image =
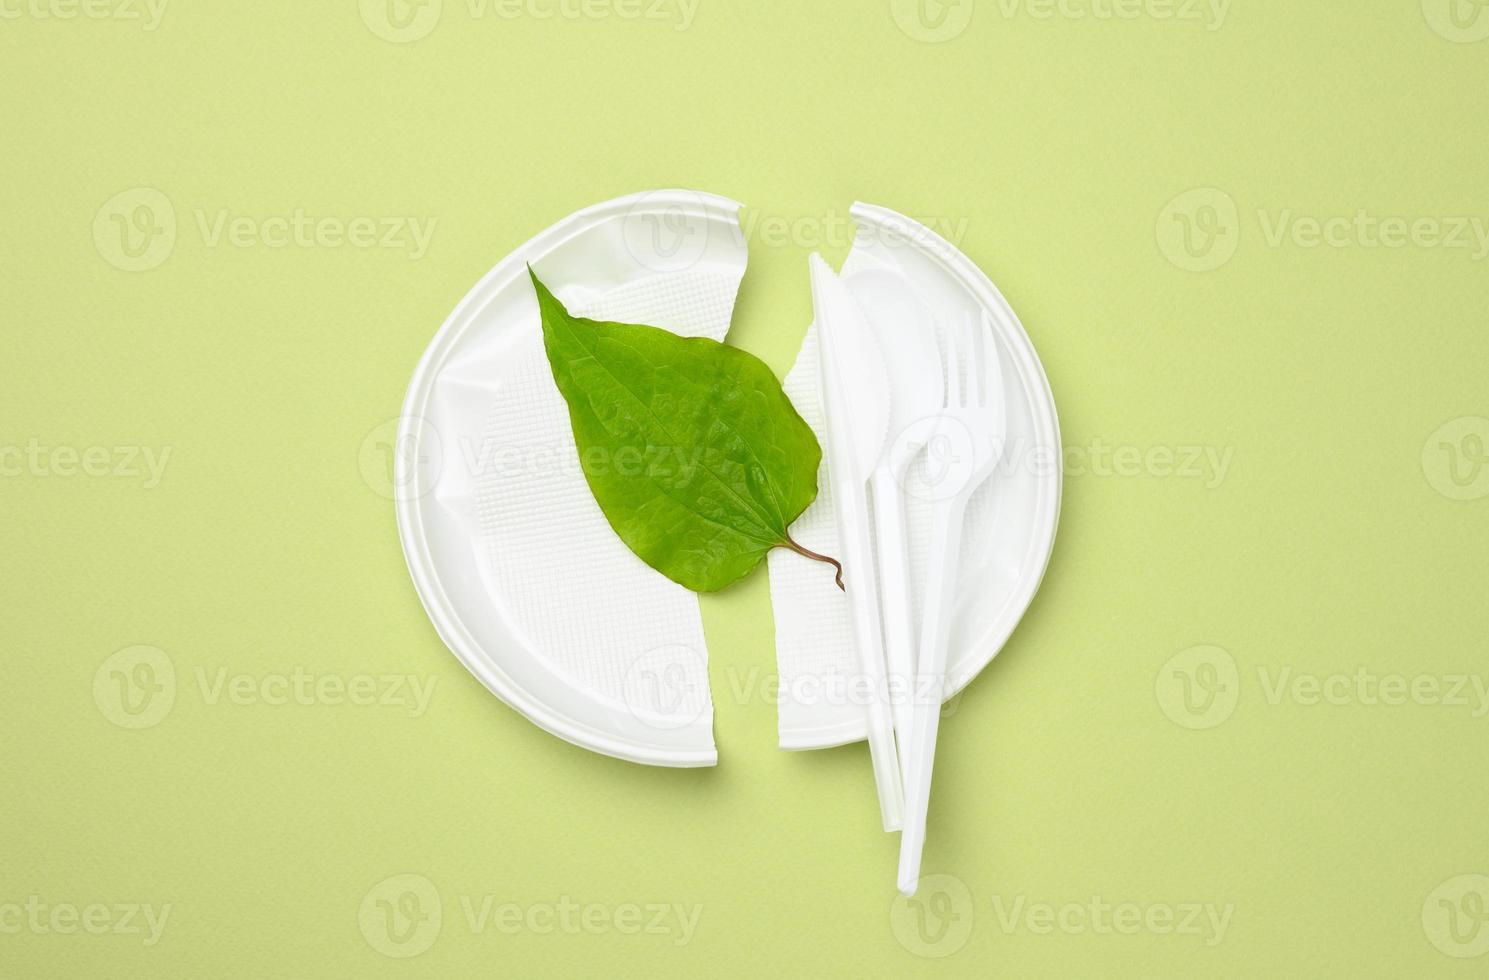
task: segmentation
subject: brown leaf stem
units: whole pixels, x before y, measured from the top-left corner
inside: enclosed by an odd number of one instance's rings
[[[793,540],[788,535],[783,546],[807,558],[829,564],[836,568],[836,584],[842,591],[846,591],[843,578],[843,565],[835,559],[812,551],[803,547]]]

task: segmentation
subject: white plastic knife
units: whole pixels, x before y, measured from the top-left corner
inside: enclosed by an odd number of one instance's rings
[[[891,387],[877,339],[849,291],[818,253],[810,261],[815,320],[818,336],[830,482],[845,566],[844,575],[860,672],[870,692],[867,708],[868,739],[884,829],[890,832],[902,828],[904,793],[888,699],[867,487],[882,454],[888,435]]]

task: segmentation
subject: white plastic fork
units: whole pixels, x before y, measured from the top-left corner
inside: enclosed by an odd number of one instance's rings
[[[934,492],[935,499],[910,744],[900,749],[909,754],[904,820],[898,876],[898,889],[908,897],[917,891],[926,832],[929,798],[957,588],[961,534],[968,501],[993,473],[1004,446],[1007,423],[999,357],[989,315],[984,311],[977,322],[967,318],[944,329],[945,403],[937,422],[937,435],[945,452],[937,454],[944,465]]]

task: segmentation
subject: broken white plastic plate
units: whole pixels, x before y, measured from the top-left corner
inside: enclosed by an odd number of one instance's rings
[[[991,320],[1001,362],[1008,424],[1004,456],[992,478],[971,500],[964,532],[957,604],[946,678],[948,699],[967,685],[1000,652],[1034,598],[1052,554],[1062,493],[1062,453],[1054,399],[1040,361],[1020,321],[990,279],[959,249],[918,222],[888,209],[860,203],[849,211],[857,225],[855,243],[840,276],[880,336],[888,339],[896,329],[930,329],[933,323],[978,322],[985,311]],[[866,707],[853,679],[858,676],[848,606],[842,594],[818,577],[802,557],[776,550],[769,558],[781,689],[779,735],[782,749],[816,749],[862,740],[866,735]],[[786,391],[821,440],[825,437],[817,379],[818,348],[813,328],[785,382]],[[839,553],[830,482],[819,475],[820,495],[792,529],[798,542],[828,555]],[[917,598],[914,621],[919,624],[919,596],[923,595],[928,512],[910,493],[906,504],[912,591]],[[932,445],[922,465],[934,467],[938,448]]]
[[[405,401],[394,474],[401,542],[416,589],[439,635],[468,669],[502,700],[549,732],[593,751],[640,763],[667,766],[703,766],[717,763],[698,597],[644,565],[608,526],[581,473],[566,406],[554,383],[543,347],[539,314],[527,263],[575,314],[596,319],[647,323],[688,335],[724,339],[747,261],[736,201],[676,189],[624,197],[577,212],[543,232],[501,261],[462,301],[436,335],[416,370]]]

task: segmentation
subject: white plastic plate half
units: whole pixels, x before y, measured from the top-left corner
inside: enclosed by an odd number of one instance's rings
[[[644,565],[613,533],[583,479],[567,413],[544,355],[538,307],[526,267],[528,263],[577,316],[657,325],[690,336],[725,337],[747,259],[736,202],[680,189],[629,196],[585,209],[547,229],[497,264],[462,301],[441,328],[419,363],[405,401],[394,470],[399,535],[418,595],[440,636],[470,672],[506,703],[554,735],[594,751],[648,765],[699,766],[717,763],[701,619],[696,596]]]
[[[920,223],[885,208],[859,203],[849,211],[856,223],[855,243],[841,274],[877,330],[904,329],[904,303],[916,304],[927,317],[947,323],[989,316],[999,348],[1008,413],[1007,447],[995,474],[969,505],[945,696],[961,691],[1002,649],[1033,600],[1053,552],[1062,492],[1062,452],[1055,404],[1044,370],[1023,325],[990,279],[959,249]],[[856,673],[846,602],[799,556],[777,551],[769,557],[781,679],[780,746],[787,749],[820,749],[865,738],[863,701],[838,688]],[[822,438],[820,403],[816,405],[816,342],[812,330],[786,383],[788,393]],[[837,546],[829,492],[821,495],[793,529],[804,546],[834,553]],[[907,504],[913,591],[922,595],[927,511],[912,498]],[[903,296],[884,292],[890,279],[903,283]]]

